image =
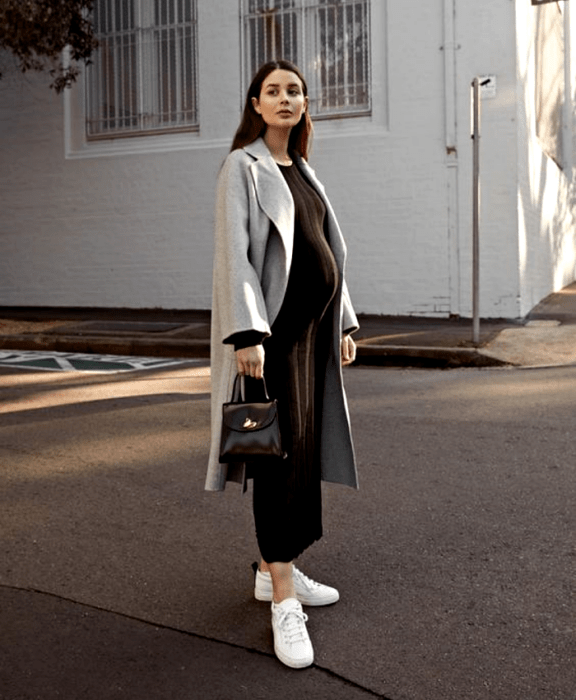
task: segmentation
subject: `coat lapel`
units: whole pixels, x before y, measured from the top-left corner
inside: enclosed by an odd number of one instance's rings
[[[261,208],[272,222],[280,235],[286,249],[287,259],[291,260],[293,245],[295,208],[291,193],[285,180],[262,138],[258,139],[244,147],[245,151],[255,159],[250,168],[259,204]]]
[[[293,246],[295,209],[293,199],[289,188],[262,137],[244,147],[245,151],[255,159],[250,168],[255,187],[259,205],[278,230],[286,250],[287,260],[291,260]],[[342,271],[346,255],[346,250],[336,217],[330,202],[327,197],[323,186],[317,178],[313,170],[304,159],[296,155],[298,165],[321,197],[326,205],[328,217],[328,232],[330,246]]]

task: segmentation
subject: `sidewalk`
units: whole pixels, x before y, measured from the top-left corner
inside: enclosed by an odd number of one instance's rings
[[[559,292],[551,295],[535,307],[524,322],[499,320],[480,321],[480,346],[473,347],[471,320],[360,315],[361,330],[354,335],[358,345],[358,364],[388,366],[417,366],[422,367],[551,366],[576,363],[576,282]],[[9,349],[196,358],[209,358],[210,314],[206,311],[166,311],[158,310],[21,308],[0,307],[0,351]]]

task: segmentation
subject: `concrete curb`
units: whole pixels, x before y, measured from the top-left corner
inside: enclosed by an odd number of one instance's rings
[[[394,365],[438,367],[454,368],[459,367],[486,367],[509,366],[508,362],[475,348],[382,345],[364,344],[360,343],[357,347],[357,363],[373,365]]]
[[[139,355],[157,357],[209,358],[210,354],[209,340],[188,339],[184,340],[174,339],[167,341],[149,337],[73,336],[40,334],[30,335],[21,335],[0,336],[0,349],[50,351],[111,354],[116,355]]]
[[[133,355],[161,357],[210,358],[210,344],[208,339],[186,339],[149,337],[56,335],[40,333],[0,336],[0,350],[28,350],[110,354],[115,355]],[[511,364],[475,348],[382,345],[360,342],[357,347],[357,364],[377,366],[411,366],[452,368],[461,367],[486,367],[505,366]]]

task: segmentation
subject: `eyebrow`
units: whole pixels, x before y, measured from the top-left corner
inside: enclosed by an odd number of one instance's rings
[[[280,87],[280,85],[275,83],[271,83],[264,86],[267,88],[270,87]],[[291,83],[287,86],[290,87],[295,87],[300,88],[301,86],[297,83]]]

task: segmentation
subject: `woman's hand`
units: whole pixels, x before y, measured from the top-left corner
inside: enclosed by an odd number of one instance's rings
[[[253,377],[257,379],[261,379],[263,375],[264,361],[264,349],[261,343],[260,345],[252,346],[245,348],[236,351],[237,368],[238,374]]]
[[[354,362],[356,358],[356,345],[354,341],[350,335],[346,335],[342,338],[341,345],[341,355],[342,365],[345,366],[350,364]]]

